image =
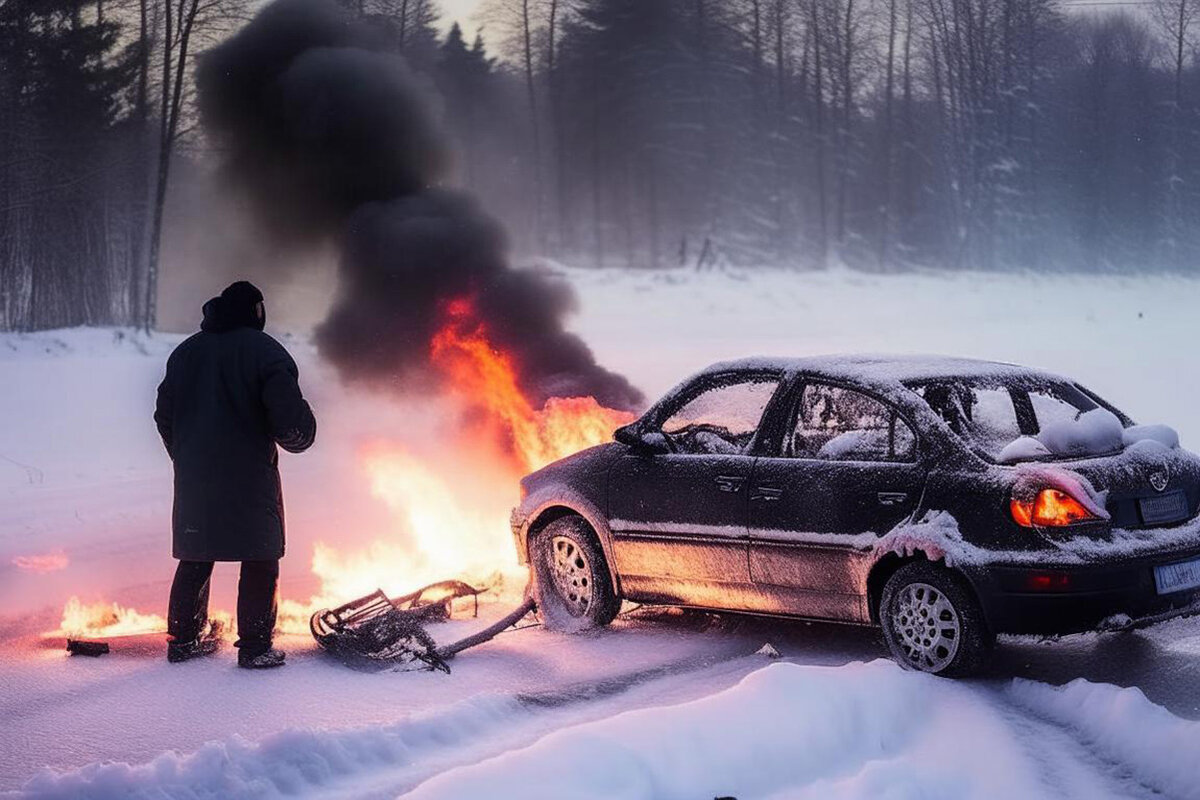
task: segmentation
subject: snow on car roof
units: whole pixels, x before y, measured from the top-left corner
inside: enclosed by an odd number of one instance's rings
[[[721,362],[704,369],[703,375],[746,369],[775,369],[790,372],[808,372],[832,378],[894,388],[904,384],[945,377],[968,378],[981,378],[1036,377],[1056,381],[1063,380],[1060,376],[1015,364],[966,358],[926,355],[843,354],[806,357],[752,357]]]

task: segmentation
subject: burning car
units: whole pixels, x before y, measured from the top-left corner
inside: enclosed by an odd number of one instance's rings
[[[855,356],[796,359],[766,358],[716,364],[682,383],[607,443],[560,460],[525,477],[511,523],[519,555],[531,566],[536,600],[548,626],[570,632],[609,623],[624,600],[880,626],[893,657],[907,667],[937,674],[966,675],[983,665],[998,633],[1054,635],[1146,624],[1195,611],[1200,597],[1200,458],[1180,448],[1177,435],[1167,426],[1142,426],[1075,381],[1015,365],[960,359]]]

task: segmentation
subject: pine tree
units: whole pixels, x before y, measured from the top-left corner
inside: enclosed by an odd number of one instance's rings
[[[0,4],[0,70],[6,84],[0,107],[5,163],[0,168],[3,204],[0,208],[0,231],[7,252],[17,255],[0,260],[0,280],[6,291],[3,321],[10,327],[33,328],[116,322],[116,309],[114,279],[122,274],[109,243],[114,214],[110,208],[112,175],[122,167],[115,148],[121,108],[134,79],[133,63],[121,57],[116,22],[99,20],[81,0],[38,0]]]
[[[492,81],[492,64],[488,57],[481,37],[477,35],[473,46],[468,50],[460,26],[455,22],[440,47],[437,69],[437,81],[443,97],[447,124],[456,135],[461,156],[463,181],[469,185],[478,183],[483,179],[484,141],[489,122],[493,116],[490,112],[495,90]]]

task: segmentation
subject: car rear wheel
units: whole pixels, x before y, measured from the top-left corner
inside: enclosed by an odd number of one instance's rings
[[[613,588],[604,554],[594,531],[583,518],[573,515],[555,520],[536,533],[531,543],[532,561],[535,573],[534,597],[544,624],[548,629],[573,633],[606,625],[614,619],[620,608],[620,600]]]
[[[945,567],[923,561],[904,565],[885,584],[880,605],[880,618],[885,640],[894,659],[906,668],[946,676],[965,676],[980,670],[994,642],[974,593],[961,577]]]

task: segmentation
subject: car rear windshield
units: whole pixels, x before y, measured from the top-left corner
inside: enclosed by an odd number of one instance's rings
[[[972,450],[993,462],[999,461],[1005,448],[1022,437],[1035,437],[1049,425],[1074,422],[1087,412],[1100,408],[1099,404],[1076,386],[1065,381],[1057,382],[1031,378],[1000,381],[971,378],[945,378],[909,384],[909,388],[920,396]],[[1046,460],[1054,455],[1030,455],[1015,460]],[[1113,451],[1108,444],[1096,447],[1106,452],[1090,452],[1085,455],[1104,455]]]

